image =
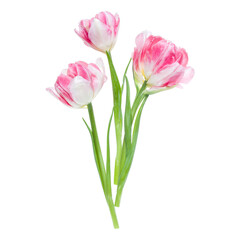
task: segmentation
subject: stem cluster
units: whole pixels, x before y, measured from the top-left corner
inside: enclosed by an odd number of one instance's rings
[[[119,80],[113,64],[112,57],[110,52],[106,52],[110,70],[112,83],[113,101],[113,110],[109,121],[107,135],[107,145],[106,168],[105,166],[100,145],[94,114],[93,108],[91,103],[87,104],[91,128],[88,125],[84,119],[83,119],[89,131],[92,141],[94,155],[97,168],[106,200],[109,207],[114,227],[119,228],[118,222],[114,206],[119,207],[122,193],[132,163],[137,141],[141,116],[144,105],[148,97],[144,90],[146,89],[147,83],[145,81],[140,89],[136,88],[136,95],[132,105],[131,106],[130,91],[130,87],[127,75],[127,71],[131,62],[131,58],[124,73],[122,85],[120,86]],[[115,161],[114,180],[114,184],[117,185],[117,191],[115,201],[115,206],[113,200],[112,196],[110,162],[110,145],[109,136],[112,117],[114,117],[115,132],[117,149],[116,154]],[[126,84],[126,96],[124,118],[122,112],[122,96],[124,88]],[[124,128],[122,127],[124,122]]]

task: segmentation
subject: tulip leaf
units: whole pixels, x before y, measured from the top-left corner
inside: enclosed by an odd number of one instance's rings
[[[93,149],[94,156],[98,172],[99,172],[100,179],[103,185],[102,173],[101,175],[99,164],[97,152],[93,136],[92,131],[87,123],[84,118],[82,118],[88,130],[91,137]]]
[[[91,137],[92,142],[93,150],[94,157],[98,172],[101,182],[103,189],[103,191],[105,187],[104,186],[104,181],[103,177],[101,173],[99,162],[97,151],[97,148],[96,148],[94,139],[92,131],[88,125],[84,118],[82,118],[88,130]]]
[[[140,123],[140,120],[143,108],[148,97],[148,96],[147,94],[144,98],[144,99],[139,109],[138,113],[136,117],[133,131],[132,142],[132,156],[133,156],[135,151],[138,135]]]
[[[121,88],[122,94],[123,92],[124,86],[127,72],[130,64],[132,60],[132,58],[130,58],[130,59],[125,70],[123,77],[123,82]]]
[[[109,121],[107,133],[107,150],[106,167],[106,179],[107,193],[111,196],[112,196],[111,185],[111,172],[110,167],[111,169],[110,164],[110,143],[109,139],[111,123],[112,122],[113,110]]]
[[[125,139],[125,135],[124,137],[123,144],[121,154],[120,164],[120,168],[119,172],[121,172],[121,170],[124,164],[126,156],[126,148]],[[130,64],[132,60],[132,58],[130,58],[130,59],[125,70],[123,77],[123,82],[121,87],[122,93],[123,95],[123,91],[124,89],[125,83],[127,76],[127,72]]]
[[[135,120],[133,132],[131,147],[131,152],[130,154],[126,154],[126,158],[125,163],[122,170],[119,178],[119,182],[118,186],[121,192],[126,181],[129,171],[131,167],[132,162],[136,146],[138,135],[140,123],[141,116],[143,108],[148,97],[148,95],[146,95],[139,109]]]
[[[111,53],[107,51],[106,53],[108,60],[111,76],[112,83],[113,99],[113,104],[115,128],[116,136],[117,150],[115,162],[115,167],[114,182],[116,185],[118,181],[120,164],[122,145],[122,118],[121,101],[122,93],[120,84],[118,79],[117,74],[112,61]]]
[[[145,93],[144,95],[144,90],[145,90],[147,86],[147,82],[145,80],[142,86],[137,93],[135,99],[133,103],[132,110],[133,119],[134,119],[136,112],[143,99],[146,95]]]
[[[126,81],[126,99],[125,106],[124,125],[124,130],[125,134],[124,135],[124,139],[123,143],[121,159],[120,168],[120,174],[125,163],[126,159],[131,153],[131,145],[132,119],[132,113],[130,99],[130,89],[129,82],[127,77],[125,77]]]

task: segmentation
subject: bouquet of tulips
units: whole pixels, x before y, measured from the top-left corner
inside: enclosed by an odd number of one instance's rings
[[[185,50],[177,47],[172,43],[159,36],[155,36],[148,32],[142,32],[136,38],[136,46],[124,73],[123,82],[120,82],[113,63],[111,52],[116,42],[119,28],[120,19],[118,14],[113,15],[108,12],[101,12],[89,20],[81,20],[78,29],[75,29],[76,34],[81,38],[86,45],[105,54],[108,60],[111,77],[113,100],[113,108],[108,125],[107,136],[107,155],[104,162],[97,130],[92,102],[102,87],[107,78],[102,59],[97,59],[96,64],[79,61],[68,65],[68,69],[63,70],[61,74],[59,75],[55,84],[55,89],[51,88],[47,88],[48,91],[66,105],[75,108],[82,108],[87,107],[90,121],[90,125],[83,119],[90,134],[96,166],[98,171],[106,201],[109,207],[114,227],[119,228],[115,207],[119,207],[122,193],[125,184],[131,167],[137,142],[141,116],[145,103],[150,95],[176,87],[180,87],[182,83],[186,83],[192,79],[194,72],[192,68],[187,66],[188,62],[188,56]],[[114,118],[116,141],[116,151],[114,177],[114,184],[117,185],[117,192],[115,202],[113,202],[111,181],[110,158],[110,142],[109,135],[112,118]],[[130,86],[127,74],[128,68],[131,62],[136,92],[132,105],[130,97]],[[123,91],[126,91],[125,107],[123,106],[122,101]]]

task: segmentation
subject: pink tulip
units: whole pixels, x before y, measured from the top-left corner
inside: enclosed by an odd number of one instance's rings
[[[114,47],[117,37],[119,27],[120,19],[117,13],[115,16],[108,12],[101,12],[98,14],[93,18],[89,20],[81,20],[78,31],[75,28],[75,31],[84,42],[86,45],[91,47],[97,50],[105,53],[106,51],[110,51]]]
[[[71,107],[77,108],[81,108],[89,104],[98,93],[106,80],[106,77],[102,60],[98,58],[97,62],[98,66],[94,63],[89,64],[80,61],[72,64],[69,64],[68,69],[64,70],[57,79],[55,86],[55,92],[53,88],[47,88],[46,90],[59,99],[63,103]],[[100,67],[102,70],[101,72]]]
[[[144,32],[139,34],[136,38],[136,46],[134,50],[133,57],[133,66],[134,76],[136,84],[140,87],[144,81],[147,81],[147,86],[149,93],[161,91],[170,88],[168,87],[180,86],[181,83],[186,83],[190,81],[193,77],[194,71],[191,67],[187,67],[188,60],[188,56],[186,52],[183,48],[178,48],[172,43],[166,40],[161,37],[152,35],[148,32]]]

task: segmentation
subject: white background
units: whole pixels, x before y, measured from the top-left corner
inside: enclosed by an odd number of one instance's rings
[[[203,240],[240,240],[240,155],[239,151],[240,131],[239,57],[240,53],[239,23],[240,19],[238,1],[204,0],[119,1],[43,0],[39,1],[21,0],[2,0],[0,6],[0,22],[1,28],[0,47],[1,69],[0,120],[1,156],[0,165],[0,239],[4,240],[103,239],[124,239]],[[121,76],[134,48],[135,36],[143,30],[150,30],[153,34],[161,36],[186,49],[189,55],[189,65],[195,69],[195,77],[183,90],[177,89],[151,96],[147,102],[143,113],[137,149],[131,171],[123,193],[121,206],[117,211],[120,227],[119,231],[113,229],[109,212],[102,191],[94,160],[89,136],[81,118],[88,120],[87,111],[68,108],[55,99],[44,90],[53,85],[58,75],[69,63],[81,60],[93,63],[98,56],[103,58],[108,76],[109,72],[105,55],[87,47],[73,31],[81,19],[88,18],[103,10],[120,13],[121,22],[118,41],[112,53],[119,76]],[[112,105],[111,83],[110,78],[93,103],[104,154],[105,148],[106,129]],[[112,160],[114,157],[114,132],[112,127]],[[129,79],[133,80],[129,70]]]

